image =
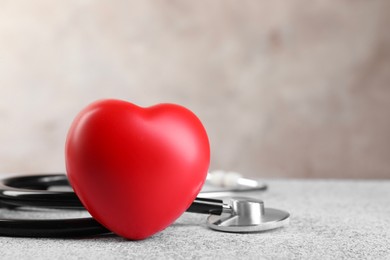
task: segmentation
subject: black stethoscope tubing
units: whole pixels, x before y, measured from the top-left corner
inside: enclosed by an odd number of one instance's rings
[[[62,209],[85,209],[75,193],[71,191],[53,191],[48,189],[54,186],[70,186],[65,174],[52,174],[50,175],[42,175],[22,176],[7,178],[0,181],[0,207],[6,208],[25,207],[51,208]],[[91,217],[84,218],[64,219],[0,219],[0,236],[25,237],[65,237],[88,236],[108,233],[112,233]],[[196,198],[187,211],[188,212],[221,215],[223,208],[223,200],[204,198]]]

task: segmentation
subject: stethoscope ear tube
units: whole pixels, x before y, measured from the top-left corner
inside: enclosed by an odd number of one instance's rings
[[[61,174],[47,175],[21,176],[11,178],[7,178],[0,181],[0,207],[12,209],[18,207],[34,207],[84,209],[81,203],[73,192],[59,192],[45,190],[50,187],[55,186],[64,186],[69,185],[65,175]],[[91,236],[101,234],[112,233],[90,216],[85,218],[63,219],[0,219],[0,236],[23,237],[70,237]]]
[[[49,188],[57,186],[70,186],[65,174],[53,174],[51,175],[43,175],[19,176],[7,178],[0,181],[0,201],[4,204],[16,207],[39,207],[63,209],[84,209],[82,204],[74,192],[48,190]]]
[[[75,219],[61,219],[57,220],[49,219],[34,220],[18,219],[0,219],[0,236],[23,237],[68,237],[91,236],[101,234],[110,233],[112,232],[105,228],[95,220],[92,218],[79,218]]]

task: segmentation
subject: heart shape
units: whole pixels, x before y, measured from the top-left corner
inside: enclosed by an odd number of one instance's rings
[[[162,104],[146,108],[142,108],[128,102],[117,100],[102,100],[91,104],[79,113],[72,124],[68,133],[66,144],[66,167],[69,180],[74,190],[83,204],[92,216],[105,227],[117,234],[128,239],[137,240],[146,238],[164,229],[176,220],[191,204],[199,192],[206,178],[210,159],[210,149],[207,134],[200,120],[190,111],[184,107],[172,104]]]

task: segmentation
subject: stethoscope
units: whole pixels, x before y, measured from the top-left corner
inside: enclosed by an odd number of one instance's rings
[[[246,233],[266,231],[284,226],[288,224],[290,216],[288,212],[282,210],[264,207],[263,201],[250,198],[229,198],[227,202],[218,198],[230,196],[245,192],[266,190],[268,186],[258,181],[244,178],[235,173],[227,173],[219,171],[207,175],[207,183],[222,187],[224,189],[202,191],[187,210],[188,212],[208,214],[207,223],[208,227],[214,230],[235,233]],[[77,196],[73,191],[54,190],[58,186],[71,188],[65,174],[45,174],[38,175],[14,176],[0,180],[0,207],[16,210],[20,207],[48,208],[63,209],[85,209]],[[65,237],[88,236],[108,233],[112,233],[91,217],[63,219],[0,219],[0,236],[27,237]]]

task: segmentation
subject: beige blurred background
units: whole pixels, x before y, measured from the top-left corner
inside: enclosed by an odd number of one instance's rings
[[[325,0],[311,1],[226,1],[98,1],[0,0],[0,172],[37,172],[64,171],[64,143],[67,130],[75,114],[90,102],[102,98],[120,98],[145,106],[163,102],[179,103],[193,110],[204,123],[210,137],[212,152],[211,168],[238,171],[248,176],[271,177],[358,178],[390,178],[390,1],[329,1]]]

